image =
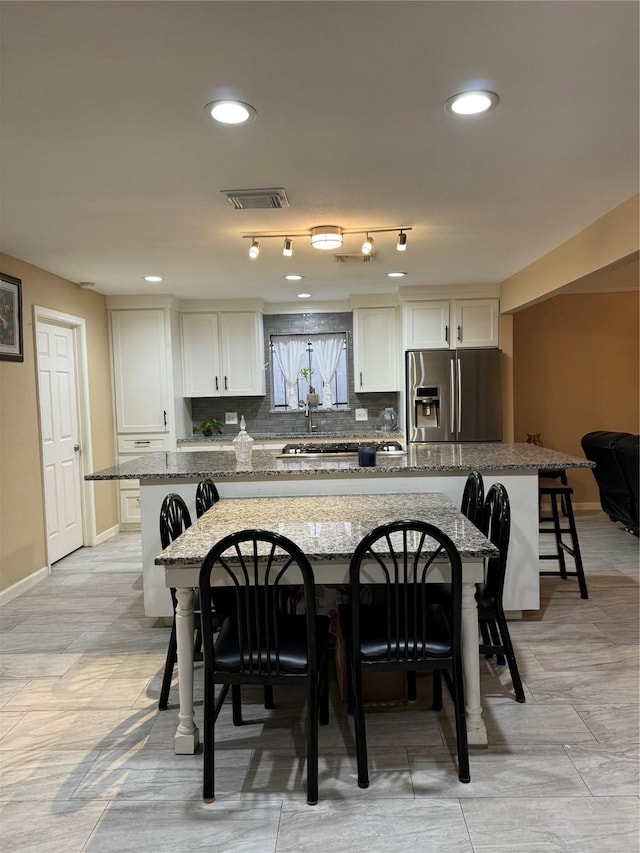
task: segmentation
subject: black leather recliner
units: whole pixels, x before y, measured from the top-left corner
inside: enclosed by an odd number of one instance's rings
[[[639,448],[640,436],[624,432],[602,431],[593,431],[583,436],[581,440],[582,449],[587,459],[596,463],[596,467],[592,470],[599,489],[601,507],[612,521],[620,523],[637,536],[639,532],[638,498],[639,464]]]

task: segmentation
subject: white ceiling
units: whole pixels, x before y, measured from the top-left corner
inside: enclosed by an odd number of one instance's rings
[[[302,287],[283,280],[285,272],[300,272],[315,301],[343,299],[352,294],[392,292],[397,286],[385,276],[390,269],[407,271],[402,286],[444,286],[496,283],[523,268],[638,191],[638,4],[634,2],[405,2],[1,2],[1,249],[75,282],[92,281],[103,294],[169,293],[189,299],[259,297],[270,303],[292,300]],[[298,232],[327,222],[347,229],[412,226],[405,255],[395,252],[395,234],[376,234],[377,261],[342,265],[298,238],[292,259],[281,256],[281,239],[263,240],[260,258],[250,262],[245,234]],[[291,204],[284,210],[235,211],[220,190],[283,186]],[[444,112],[447,97],[474,85],[498,92],[501,104],[487,115],[464,119]],[[231,94],[254,105],[259,118],[244,127],[217,126],[202,111],[207,102]],[[362,236],[346,237],[342,251],[358,252]],[[141,280],[148,272],[163,275],[164,284],[152,286]]]

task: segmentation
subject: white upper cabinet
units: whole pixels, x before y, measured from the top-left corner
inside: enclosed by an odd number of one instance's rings
[[[171,399],[168,368],[170,354],[166,312],[162,309],[142,309],[138,310],[112,310],[111,316],[112,350],[117,432],[122,433],[169,433],[172,421],[170,409]]]
[[[263,368],[264,354],[262,316],[256,312],[189,313],[182,314],[182,336],[184,397],[260,396],[265,394],[265,377]]]
[[[403,310],[404,349],[451,349],[497,347],[499,343],[499,300],[492,298],[448,301],[436,300],[404,303]]]
[[[185,397],[220,396],[221,391],[220,380],[221,375],[218,315],[209,313],[183,314],[181,318],[182,329],[183,391]]]
[[[399,390],[399,366],[400,350],[398,346],[397,325],[397,310],[391,306],[381,308],[365,308],[355,309],[353,313],[354,327],[354,388],[356,395],[360,392],[379,392]]]
[[[454,302],[454,341],[452,345],[456,348],[468,348],[497,347],[499,343],[499,303],[497,299],[486,299],[484,300],[462,300]]]
[[[423,302],[409,303],[403,306],[405,348],[412,349],[448,348],[450,344],[450,301],[429,301]]]
[[[265,395],[265,377],[264,364],[265,360],[262,315],[254,312],[238,312],[219,314],[221,363],[223,378],[222,394],[231,396]]]

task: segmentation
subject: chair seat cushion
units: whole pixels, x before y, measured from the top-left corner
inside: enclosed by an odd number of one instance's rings
[[[427,609],[426,629],[423,631],[410,624],[406,628],[404,623],[392,631],[392,636],[388,637],[386,612],[384,608],[374,605],[362,607],[360,611],[360,648],[362,661],[378,661],[399,656],[405,659],[412,658],[419,660],[426,658],[446,658],[452,655],[451,632],[444,610],[436,604],[428,604]]]
[[[252,668],[263,673],[268,670],[294,674],[304,674],[307,670],[306,620],[305,614],[281,615],[278,624],[278,656],[274,648],[268,649],[264,636],[259,644],[254,641],[250,650],[245,637],[243,653],[241,652],[238,633],[237,617],[227,617],[224,621],[215,644],[215,671],[236,672],[245,671]],[[328,616],[316,616],[316,644],[319,661],[326,654],[330,621]]]

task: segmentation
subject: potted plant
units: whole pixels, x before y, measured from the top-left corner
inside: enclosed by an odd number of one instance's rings
[[[204,436],[210,436],[214,434],[214,432],[220,434],[223,430],[223,424],[214,419],[210,420],[204,421],[197,426],[193,426],[194,433],[200,432]]]
[[[311,383],[312,378],[314,371],[312,367],[305,367],[300,369],[300,375],[304,378],[308,385],[308,393],[306,398],[309,406],[318,406],[319,402],[319,395],[316,393],[315,388]]]

